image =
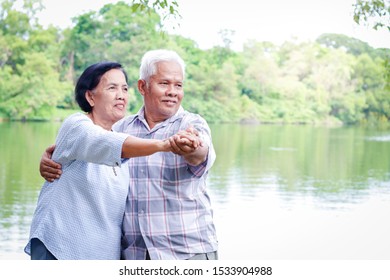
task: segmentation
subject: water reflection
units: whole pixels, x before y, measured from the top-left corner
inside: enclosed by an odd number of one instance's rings
[[[356,128],[325,128],[298,126],[213,126],[213,130],[218,157],[209,179],[215,203],[222,255],[227,259],[376,259],[390,259],[390,241],[384,237],[390,233],[390,226],[388,222],[390,215],[390,157],[384,156],[389,154],[390,144],[383,140],[382,132]]]
[[[378,136],[368,137],[367,140],[370,141],[375,141],[386,142],[390,142],[390,135],[381,135],[383,136]]]
[[[231,203],[231,198],[228,193],[233,192],[237,199],[248,201],[254,201],[262,193],[269,192],[273,192],[286,204],[292,204],[296,201],[306,197],[311,197],[315,201],[313,206],[316,207],[334,209],[345,209],[351,204],[361,203],[367,199],[372,195],[389,194],[390,190],[390,175],[383,182],[374,178],[376,177],[362,177],[357,180],[322,180],[311,177],[304,177],[300,180],[291,182],[276,175],[270,175],[262,177],[254,174],[248,175],[244,175],[240,169],[236,169],[223,176],[216,176],[212,171],[209,181],[210,187],[213,191],[215,199],[220,203]]]
[[[389,132],[370,130],[355,127],[337,128],[327,128],[300,126],[211,125],[217,158],[208,180],[220,242],[220,258],[225,259],[390,259],[390,225],[388,221],[390,216],[390,147]],[[0,259],[28,259],[22,250],[28,236],[28,232],[38,193],[43,181],[38,174],[38,162],[45,147],[53,142],[60,124],[38,123],[0,123],[0,184]]]

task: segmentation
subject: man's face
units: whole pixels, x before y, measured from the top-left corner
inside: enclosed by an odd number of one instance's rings
[[[151,76],[149,84],[146,84],[145,81],[141,81],[139,85],[139,89],[144,98],[145,112],[145,116],[150,126],[168,119],[176,113],[180,107],[182,99],[184,95],[183,86],[183,75],[182,70],[179,64],[175,62],[159,62],[157,65],[157,70],[155,75]]]

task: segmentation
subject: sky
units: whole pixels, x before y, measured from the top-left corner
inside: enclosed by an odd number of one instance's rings
[[[231,36],[232,48],[239,51],[248,40],[265,41],[270,41],[277,44],[292,40],[305,41],[313,41],[320,35],[324,33],[333,33],[342,34],[359,39],[376,48],[384,47],[390,49],[390,32],[384,30],[376,31],[369,27],[356,25],[353,20],[353,4],[355,0],[243,0],[236,1],[222,0],[178,0],[181,19],[178,19],[179,26],[173,20],[166,22],[169,32],[181,35],[197,42],[199,48],[204,49],[210,48],[221,43],[219,31],[226,29],[234,31],[235,35]],[[97,11],[106,4],[118,2],[118,0],[96,0],[92,1],[82,0],[42,0],[47,9],[39,14],[40,22],[44,25],[52,24],[62,28],[71,27],[71,18],[92,10]]]

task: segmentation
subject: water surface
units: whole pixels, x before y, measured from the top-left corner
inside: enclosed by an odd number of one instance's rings
[[[208,178],[210,195],[213,203],[215,219],[220,246],[220,258],[241,260],[260,259],[390,259],[390,153],[390,131],[385,131],[355,127],[330,128],[324,127],[297,126],[237,125],[211,125],[217,158]],[[60,123],[0,123],[0,204],[0,259],[29,259],[22,251],[28,237],[29,227],[39,191],[43,181],[38,172],[38,164],[43,151],[49,144],[53,143]]]

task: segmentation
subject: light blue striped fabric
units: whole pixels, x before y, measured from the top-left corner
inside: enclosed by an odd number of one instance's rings
[[[198,115],[190,113],[181,108],[177,114],[150,130],[145,120],[143,108],[137,115],[127,118],[114,125],[114,129],[138,137],[152,139],[165,139],[179,131],[185,129],[191,124],[199,131],[202,138],[209,147],[208,159],[205,163],[198,166],[188,166],[183,157],[170,153],[156,153],[150,156],[129,159],[130,175],[130,183],[129,194],[123,223],[124,235],[124,249],[122,256],[126,259],[145,259],[146,249],[148,249],[151,259],[187,259],[198,253],[212,252],[217,250],[217,240],[210,198],[207,191],[206,183],[208,172],[214,162],[216,157],[212,142],[210,130],[205,120]]]
[[[128,192],[129,177],[127,160],[122,163],[121,154],[122,145],[128,135],[105,130],[93,124],[91,120],[84,114],[76,113],[66,119],[60,129],[56,142],[56,148],[52,159],[62,165],[63,175],[52,183],[45,182],[39,195],[38,204],[32,220],[30,238],[39,238],[57,259],[120,259],[120,248],[121,228],[126,199]],[[25,253],[30,254],[30,240],[25,249]]]

